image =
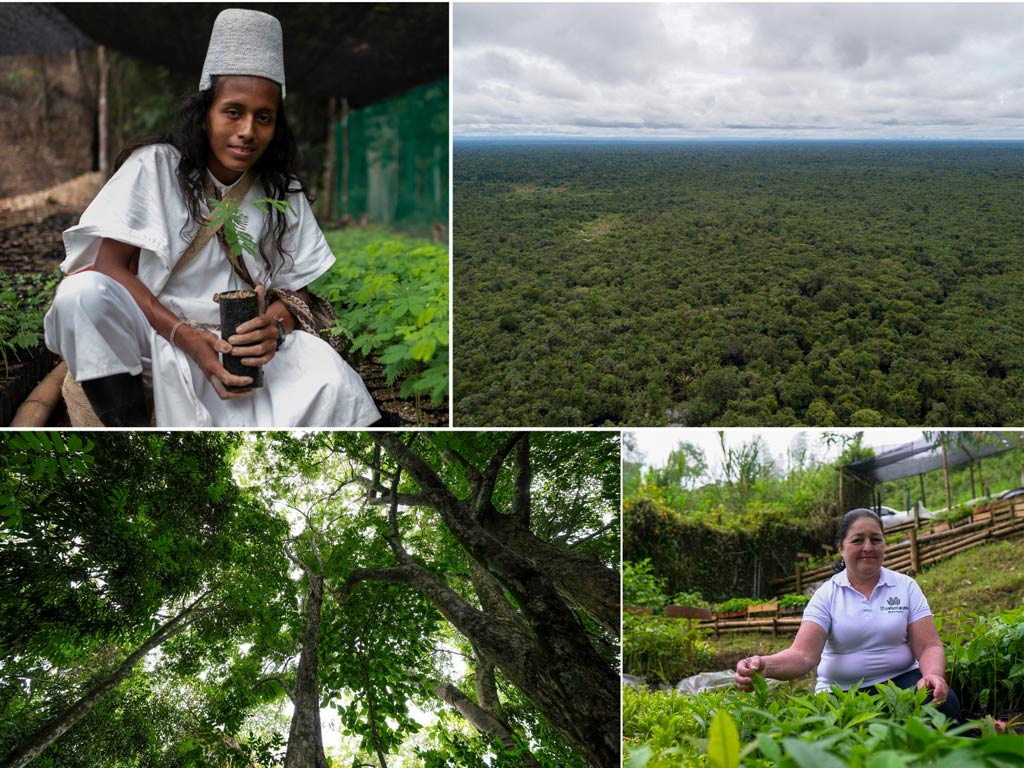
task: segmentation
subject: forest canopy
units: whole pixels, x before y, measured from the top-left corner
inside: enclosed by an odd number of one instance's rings
[[[454,171],[455,421],[461,425],[626,425],[991,426],[1024,424],[1024,348],[1018,342],[1024,319],[1024,232],[1018,222],[1024,199],[1024,145],[1020,142],[768,142],[456,144]]]
[[[619,436],[569,433],[399,434],[52,433],[0,435],[0,766],[26,766],[339,766],[618,766]],[[341,739],[325,740],[325,717],[335,721]]]

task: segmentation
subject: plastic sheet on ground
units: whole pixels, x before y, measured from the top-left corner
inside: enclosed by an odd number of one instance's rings
[[[673,687],[678,691],[686,695],[694,695],[704,691],[731,686],[734,682],[735,670],[722,671],[701,673],[681,680]],[[769,685],[779,684],[777,680],[767,679]]]

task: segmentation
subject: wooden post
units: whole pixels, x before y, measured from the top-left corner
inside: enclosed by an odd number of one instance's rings
[[[796,565],[796,590],[797,594],[802,594],[802,567],[800,562],[798,561]]]
[[[919,476],[921,491],[921,500],[923,505],[927,508],[927,502],[925,493],[925,489],[924,476],[922,472]]]
[[[336,159],[337,153],[336,149],[335,132],[338,105],[336,96],[331,96],[328,101],[328,126],[327,130],[323,176],[323,193],[321,205],[321,215],[326,219],[336,218],[334,203],[335,197]]]
[[[49,124],[50,116],[49,93],[50,85],[46,65],[46,59],[45,55],[38,55],[42,84],[40,93],[42,109],[42,115],[40,121],[40,134],[45,145],[49,143]]]
[[[837,507],[842,514],[844,510],[843,503],[844,505],[843,490],[843,478],[844,472],[841,466],[839,469],[839,498]]]
[[[946,494],[947,504],[947,510],[951,510],[952,505],[950,480],[949,475],[948,458],[945,441],[941,442],[941,444]]]
[[[98,54],[99,75],[98,118],[98,169],[102,178],[106,179],[109,170],[108,135],[108,85],[110,66],[105,46],[99,46],[97,50]]]
[[[914,571],[915,576],[920,573],[921,568],[920,565],[919,549],[918,545],[917,532],[916,528],[912,528],[909,533],[910,537],[911,566]]]
[[[342,98],[341,103],[342,145],[341,171],[342,175],[341,182],[341,212],[343,220],[350,215],[349,206],[349,180],[351,171],[350,167],[349,144],[349,122],[350,108],[347,98]]]
[[[973,460],[968,463],[971,486],[971,498],[977,498],[974,473]]]

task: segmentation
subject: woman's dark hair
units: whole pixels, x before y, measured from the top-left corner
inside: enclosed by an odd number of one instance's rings
[[[206,132],[205,121],[216,96],[221,77],[214,76],[210,88],[187,96],[180,104],[171,130],[163,136],[143,140],[126,147],[117,158],[114,169],[119,168],[136,149],[163,142],[174,146],[182,155],[175,173],[189,213],[189,220],[183,224],[182,233],[202,218],[200,207],[205,201],[204,187],[209,151],[209,139]],[[297,148],[294,136],[287,122],[283,101],[277,111],[274,138],[252,168],[268,197],[283,200],[288,193],[302,192],[310,203],[314,201],[314,196],[299,176],[296,167]],[[290,257],[283,244],[287,223],[285,214],[273,208],[264,223],[258,241],[260,256],[270,269],[276,268],[268,254],[274,250],[283,257]]]
[[[857,520],[863,518],[869,518],[878,524],[879,528],[884,531],[881,519],[874,511],[866,508],[857,508],[847,512],[842,518],[839,525],[836,536],[835,543],[838,552],[841,548],[842,542],[844,541],[852,524]],[[840,573],[845,567],[845,562],[841,557],[833,562],[833,570]]]

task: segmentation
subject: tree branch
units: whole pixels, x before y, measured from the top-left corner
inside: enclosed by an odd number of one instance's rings
[[[466,471],[469,484],[470,498],[474,498],[478,494],[483,478],[481,473],[478,468],[471,463],[454,449],[447,449],[442,452],[443,458],[450,464],[458,464]]]
[[[531,492],[532,470],[530,460],[530,446],[528,434],[524,434],[522,439],[516,446],[516,452],[514,468],[514,484],[511,514],[512,518],[519,524],[528,529],[531,521]]]
[[[481,483],[476,495],[474,505],[477,518],[479,518],[491,502],[494,489],[500,469],[508,455],[516,444],[526,439],[526,432],[517,432],[508,436],[491,458],[482,475]]]
[[[254,690],[267,682],[276,682],[281,686],[290,700],[294,703],[293,691],[286,679],[283,675],[276,674],[274,675],[265,675],[256,680],[252,687]]]
[[[390,504],[390,498],[383,495],[387,489],[377,481],[362,477],[353,478],[353,482],[366,488],[369,492],[366,502],[368,506],[382,506]],[[397,496],[400,506],[428,506],[431,504],[426,497],[420,494],[401,493]]]
[[[368,705],[372,739],[376,753],[380,762],[380,768],[387,768],[385,757],[382,748],[380,737],[377,729],[376,718],[376,708],[372,689],[366,667],[364,655],[357,645],[357,653],[362,681],[366,692]]]
[[[617,522],[616,520],[612,520],[597,530],[578,540],[571,542],[567,542],[567,546],[571,548],[579,546],[602,535],[607,532],[615,526]]]
[[[539,764],[526,747],[521,746],[508,725],[501,719],[475,703],[453,684],[446,681],[432,681],[426,685],[431,686],[436,696],[460,712],[467,721],[483,734],[496,739],[501,742],[506,752],[514,753],[520,750],[525,768],[539,768]]]

